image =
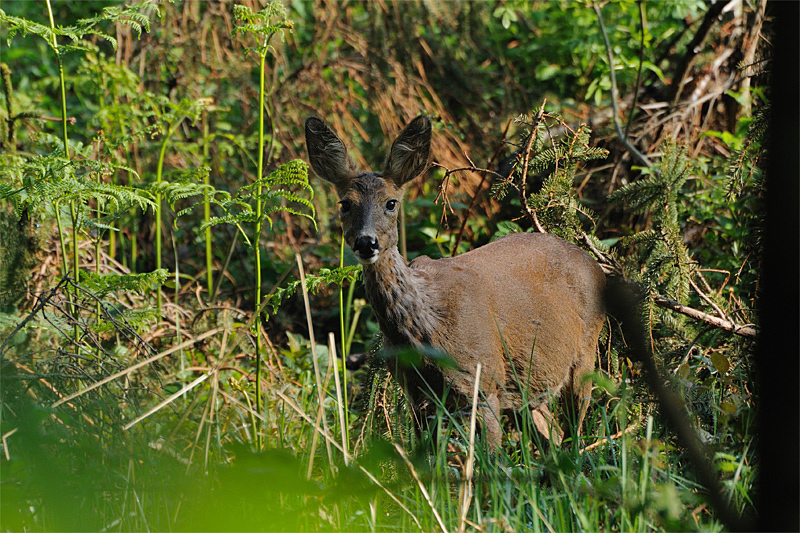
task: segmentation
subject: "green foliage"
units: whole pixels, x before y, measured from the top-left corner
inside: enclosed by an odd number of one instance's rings
[[[491,189],[496,199],[502,199],[511,188],[516,188],[524,198],[527,206],[545,230],[574,241],[582,232],[582,222],[579,213],[592,221],[593,215],[586,207],[581,206],[574,189],[575,174],[579,163],[608,157],[608,150],[589,145],[591,130],[583,124],[575,132],[568,128],[564,137],[555,142],[552,138],[546,121],[552,119],[564,123],[557,115],[543,115],[540,121],[524,116],[518,117],[517,122],[528,126],[528,130],[522,133],[516,145],[518,149],[511,178],[497,183]],[[527,189],[534,176],[542,181],[541,189],[529,195]]]
[[[174,224],[178,224],[176,219],[187,214],[200,205],[200,202],[194,202],[182,209],[177,209],[177,203],[181,200],[198,196],[208,200],[217,197],[222,204],[230,199],[230,195],[224,191],[219,191],[204,183],[210,171],[209,167],[202,167],[198,169],[177,173],[175,182],[164,181],[152,183],[149,188],[153,195],[160,194],[164,200],[168,203],[175,214]]]
[[[316,275],[310,274],[306,274],[306,288],[310,294],[314,294],[324,287],[330,285],[343,286],[346,281],[353,283],[360,279],[362,270],[360,265],[331,269],[325,268],[321,268]],[[282,303],[285,299],[296,294],[301,282],[300,280],[296,280],[278,288],[264,300],[264,305],[270,307],[274,315]]]
[[[234,35],[241,33],[250,33],[256,36],[259,44],[257,48],[246,48],[247,53],[252,51],[264,58],[270,51],[275,49],[269,45],[271,38],[278,33],[283,41],[285,29],[291,30],[294,26],[293,22],[287,18],[285,5],[279,1],[269,1],[261,11],[254,13],[249,7],[238,4],[234,6],[234,16],[237,25],[234,29]],[[278,19],[274,23],[273,19]]]
[[[505,50],[504,59],[511,66],[526,65],[527,69],[520,69],[517,78],[527,87],[535,87],[537,97],[548,96],[556,107],[563,102],[584,101],[596,106],[607,104],[610,96],[610,68],[590,2],[547,2],[539,4],[516,0],[495,8],[491,34],[487,37],[501,45],[513,41],[517,46]],[[678,2],[645,2],[623,1],[603,4],[603,16],[615,47],[613,55],[618,83],[625,87],[633,86],[640,61],[645,72],[662,81],[669,64],[655,60],[664,57],[664,48],[671,46],[680,33],[680,25],[689,12],[696,14],[707,9],[701,0],[689,0]],[[640,6],[644,11],[645,27],[640,27]]]
[[[692,273],[692,263],[683,242],[679,216],[680,209],[679,200],[685,192],[684,187],[690,174],[690,163],[686,154],[686,148],[667,141],[663,146],[663,154],[660,165],[656,168],[647,170],[644,178],[628,184],[615,191],[609,198],[610,202],[624,203],[632,213],[647,213],[652,216],[655,228],[639,232],[627,238],[624,244],[637,246],[643,249],[644,257],[641,272],[648,291],[666,294],[679,301],[685,301],[688,296],[689,284]]]
[[[314,207],[311,201],[313,197],[313,190],[308,180],[308,163],[301,160],[293,160],[283,165],[267,176],[250,185],[241,188],[237,195],[233,197],[219,191],[213,191],[213,195],[207,193],[206,197],[221,208],[225,212],[224,216],[211,218],[208,225],[233,224],[237,226],[247,242],[255,244],[257,239],[251,240],[242,224],[267,221],[272,229],[273,222],[271,215],[280,212],[285,212],[314,221]],[[257,201],[263,202],[264,207],[259,215],[252,205]],[[198,190],[210,191],[210,189],[198,186]],[[261,195],[255,192],[261,187]],[[298,204],[294,206],[286,202]]]
[[[757,164],[764,154],[763,146],[767,137],[767,129],[770,112],[770,105],[764,105],[755,112],[747,128],[743,142],[733,150],[729,159],[726,174],[728,180],[726,186],[728,198],[735,199],[743,194],[748,187],[761,188],[762,171]]]
[[[127,186],[117,185],[100,181],[101,177],[123,170],[136,174],[132,169],[113,163],[104,163],[89,159],[93,155],[92,148],[78,145],[73,149],[84,158],[72,161],[64,158],[62,145],[48,155],[34,156],[27,159],[5,156],[0,157],[0,197],[12,202],[18,216],[26,209],[43,214],[54,214],[58,207],[68,202],[74,202],[83,209],[78,213],[78,219],[81,224],[75,231],[88,224],[89,209],[88,201],[97,202],[97,208],[106,215],[111,216],[135,206],[141,209],[154,206],[152,196],[146,191]]]
[[[85,289],[94,293],[97,297],[104,298],[110,294],[114,294],[131,292],[142,294],[148,291],[158,290],[169,277],[169,272],[163,268],[152,272],[136,274],[98,274],[93,272],[85,271],[81,272],[81,283]]]
[[[271,229],[273,222],[270,215],[282,211],[314,221],[314,207],[311,201],[313,197],[313,189],[309,183],[308,174],[309,164],[302,160],[296,159],[282,165],[266,177],[258,180],[253,184],[244,188],[247,197],[255,198],[263,202],[264,208],[262,212],[263,219],[268,221]],[[259,196],[255,191],[260,185],[262,189]],[[288,202],[299,204],[299,208],[286,203]],[[302,196],[308,194],[308,199]]]

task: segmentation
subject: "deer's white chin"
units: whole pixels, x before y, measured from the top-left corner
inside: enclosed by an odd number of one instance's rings
[[[380,254],[375,253],[377,254],[374,254],[369,257],[363,257],[358,254],[355,254],[359,262],[363,265],[367,265],[374,264],[378,259],[378,255]]]

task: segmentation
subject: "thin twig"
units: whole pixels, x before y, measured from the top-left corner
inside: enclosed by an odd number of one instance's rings
[[[613,256],[598,249],[594,244],[586,233],[582,232],[578,239],[581,242],[589,249],[596,258],[602,269],[606,275],[622,275],[623,270],[621,265],[616,260]]]
[[[42,311],[52,298],[54,298],[68,281],[68,276],[64,276],[59,282],[56,287],[50,290],[49,294],[45,297],[38,297],[38,300],[29,314],[15,328],[9,336],[8,335],[1,346],[0,344],[0,362],[2,362],[2,357],[6,350],[6,346],[10,343],[14,336],[30,321],[41,311]]]
[[[580,450],[580,455],[586,452],[596,448],[604,444],[612,441],[617,439],[626,434],[638,429],[639,425],[638,423],[631,425],[624,430],[618,432],[613,435],[604,437],[591,444]]]
[[[467,226],[467,222],[476,204],[485,183],[489,175],[493,174],[500,177],[501,179],[505,179],[505,177],[493,171],[482,172],[482,179],[478,186],[470,204],[466,211],[451,255],[455,256],[463,238],[464,232]],[[511,124],[511,120],[509,120],[503,133],[503,138],[492,156],[487,162],[487,167],[496,159],[503,147]]]
[[[140,368],[166,356],[183,349],[216,334],[225,329],[224,327],[218,327],[188,340],[182,343],[132,366],[124,370],[95,383],[85,388],[59,400],[52,405],[53,408],[82,395],[120,377],[125,376]]]
[[[468,216],[476,201],[478,194],[482,188],[488,175],[492,175],[504,179],[502,175],[489,169],[477,167],[465,152],[464,155],[470,166],[451,169],[437,162],[432,162],[431,167],[442,168],[445,172],[440,183],[434,203],[438,203],[440,198],[443,202],[442,213],[436,235],[438,237],[440,228],[446,223],[446,217],[448,209],[451,214],[455,213],[447,193],[448,184],[452,175],[458,172],[462,172],[466,171],[480,173],[483,177],[478,187],[478,189],[467,212]],[[461,227],[458,238],[451,254],[455,255],[461,240],[466,223],[466,218]]]
[[[536,135],[539,122],[541,121],[544,114],[544,110],[546,103],[545,99],[535,117],[531,126],[531,131],[524,150],[522,174],[520,182],[518,186],[518,191],[523,209],[531,220],[538,232],[543,233],[547,233],[541,225],[538,219],[536,212],[528,205],[527,196],[527,182],[528,168],[531,152]]]
[[[694,280],[690,278],[689,281],[690,287],[694,289],[701,299],[714,309],[717,314],[721,319],[727,321],[731,321],[727,315],[716,303],[712,301],[710,297],[703,292],[697,285]]]
[[[643,65],[645,45],[645,16],[643,4],[643,0],[637,0],[640,19],[641,37],[639,55],[639,63],[637,72],[637,76],[634,88],[633,99],[626,126],[624,137],[629,138],[630,131],[638,103]]]
[[[593,8],[595,12],[600,26],[604,41],[608,59],[610,72],[611,90],[611,100],[613,111],[614,124],[619,140],[628,151],[645,167],[652,167],[652,164],[646,156],[633,146],[623,132],[619,117],[620,112],[618,103],[619,93],[617,87],[612,49],[602,16],[599,5],[593,2]]]

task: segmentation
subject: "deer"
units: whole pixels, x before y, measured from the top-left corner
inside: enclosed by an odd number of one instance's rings
[[[549,399],[559,395],[578,434],[588,406],[592,384],[583,378],[594,369],[599,335],[606,318],[604,304],[605,276],[597,261],[579,247],[549,233],[514,233],[457,256],[437,259],[421,256],[407,264],[398,250],[398,215],[406,186],[430,167],[432,128],[429,117],[421,115],[410,121],[392,144],[381,173],[360,170],[341,139],[322,119],[312,116],[305,121],[305,137],[310,164],[315,174],[333,185],[338,196],[344,239],[362,266],[366,295],[384,338],[384,348],[411,347],[423,351],[431,348],[450,357],[451,365],[441,364],[439,358],[427,356],[414,363],[387,354],[388,370],[404,390],[419,431],[435,406],[434,397],[446,395],[448,411],[471,407],[477,366],[481,366],[477,412],[489,449],[498,450],[502,439],[501,418],[530,408],[535,427],[550,442],[560,444],[564,434],[548,407]]]

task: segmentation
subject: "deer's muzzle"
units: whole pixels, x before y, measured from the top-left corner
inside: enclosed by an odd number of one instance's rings
[[[368,235],[362,235],[357,237],[352,247],[357,259],[363,264],[371,264],[377,261],[379,250],[380,252],[381,247],[376,236]]]

